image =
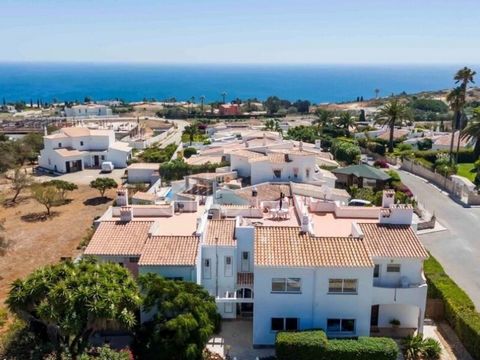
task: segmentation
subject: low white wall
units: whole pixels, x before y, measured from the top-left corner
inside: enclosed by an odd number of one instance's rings
[[[222,208],[222,212],[224,212],[225,213],[227,217],[235,217],[240,216],[250,218],[262,218],[263,216],[262,210],[259,208]]]
[[[134,219],[136,217],[165,217],[174,215],[173,206],[167,206],[163,205],[159,206],[155,205],[143,205],[139,206],[134,206],[132,207]],[[112,216],[116,217],[120,217],[120,207],[112,207]]]

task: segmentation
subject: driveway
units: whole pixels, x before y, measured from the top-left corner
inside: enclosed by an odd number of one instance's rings
[[[41,181],[48,181],[54,179],[62,180],[67,181],[74,183],[78,185],[88,185],[93,180],[99,177],[107,177],[115,179],[118,184],[122,184],[121,177],[125,174],[125,169],[116,169],[109,173],[101,173],[101,171],[97,169],[86,169],[82,171],[59,175],[59,176],[44,175],[36,176],[36,180]]]
[[[420,239],[427,248],[439,261],[450,276],[454,279],[456,283],[468,293],[478,310],[480,310],[480,208],[466,208],[456,202],[433,185],[420,178],[403,171],[398,171],[403,181],[413,192],[429,212],[434,213],[441,224],[446,227],[446,231],[420,235]]]

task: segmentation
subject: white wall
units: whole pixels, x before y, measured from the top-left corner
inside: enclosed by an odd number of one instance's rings
[[[212,296],[216,296],[216,254],[218,254],[218,296],[223,298],[225,291],[231,292],[235,292],[236,275],[237,271],[236,264],[236,248],[232,246],[203,246],[202,247],[202,284]],[[227,277],[225,274],[225,256],[231,256],[233,264],[232,275]],[[203,260],[210,259],[211,268],[210,271],[211,277],[206,279],[206,275],[203,271]]]
[[[248,158],[241,156],[233,154],[231,154],[230,157],[230,167],[232,171],[237,171],[238,176],[241,177],[250,177],[251,175],[251,165],[248,161]]]
[[[356,319],[356,325],[355,336],[369,335],[370,329],[371,297],[373,268],[320,268],[316,269],[304,268],[267,268],[255,266],[255,270],[253,343],[257,345],[273,345],[275,338],[275,333],[270,330],[272,317],[294,317],[299,319],[300,329],[321,328],[326,329],[326,323],[328,318]],[[277,294],[271,293],[271,280],[275,277],[297,277],[302,279],[301,294]],[[358,295],[353,295],[340,294],[336,295],[328,294],[328,278],[343,278],[358,279]]]

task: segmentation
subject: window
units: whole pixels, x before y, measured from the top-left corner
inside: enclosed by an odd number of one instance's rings
[[[373,277],[375,278],[379,278],[380,270],[380,266],[379,264],[375,264]]]
[[[275,293],[300,293],[301,291],[301,279],[299,278],[273,278],[272,281],[272,289],[271,291]]]
[[[58,147],[62,147],[62,143],[58,143]]]
[[[103,155],[101,155],[101,160],[105,160],[105,156]]]
[[[353,319],[327,319],[327,332],[337,332],[354,333],[355,331],[355,320]]]
[[[129,257],[129,262],[132,263],[138,263],[139,259],[139,257]]]
[[[250,271],[249,252],[242,252],[241,269],[242,272],[248,272]]]
[[[328,292],[330,293],[351,294],[356,294],[357,292],[357,279],[329,279],[329,287]]]
[[[203,262],[203,278],[206,279],[210,279],[211,277],[211,266],[210,259],[204,259]]]
[[[232,257],[230,256],[225,256],[224,262],[225,266],[224,271],[224,276],[228,277],[233,276],[233,270]]]
[[[281,178],[281,170],[273,170],[274,176],[274,177],[278,179]]]
[[[80,141],[80,146],[83,146],[84,144],[84,142],[82,141]]]
[[[400,273],[401,266],[399,265],[401,264],[388,264],[387,267],[387,272],[392,273]]]
[[[271,318],[271,330],[274,331],[295,331],[299,329],[298,318]]]

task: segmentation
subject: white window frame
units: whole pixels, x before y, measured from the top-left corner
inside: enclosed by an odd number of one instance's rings
[[[250,270],[250,252],[246,251],[242,251],[241,256],[241,272],[249,272]],[[247,258],[245,260],[244,258],[244,254],[247,254]]]
[[[211,260],[210,258],[206,258],[202,260],[202,274],[204,279],[211,279]],[[208,261],[208,266],[206,265],[207,263]]]
[[[232,277],[233,275],[233,257],[231,256],[225,256],[224,259],[224,276],[227,277]],[[229,265],[228,263],[228,259],[230,263]]]
[[[271,293],[276,294],[301,294],[302,283],[301,278],[272,278],[271,283]],[[285,290],[273,290],[273,284],[275,279],[276,284],[277,283],[281,283],[283,279],[284,289]],[[299,286],[298,290],[289,290],[289,282],[292,283],[297,283],[300,285]]]
[[[401,273],[401,264],[395,263],[391,263],[393,264],[387,264],[386,272],[389,273]],[[392,271],[391,268],[393,267],[398,268],[398,271]]]
[[[348,318],[350,319],[332,318],[327,318],[326,321],[326,329],[327,333],[333,334],[331,333],[338,334],[355,334],[356,332],[356,328],[357,322],[356,324],[356,319]],[[354,324],[353,331],[343,331],[342,329],[344,320],[345,321],[350,321],[353,320]],[[330,320],[338,320],[339,322],[339,330],[328,330],[328,321]]]
[[[358,279],[343,279],[335,278],[331,278],[329,279],[328,288],[328,294],[332,294],[337,295],[335,294],[350,295],[357,295],[358,293]],[[341,281],[342,285],[340,291],[332,291],[332,287],[331,289],[330,284],[331,281]],[[345,282],[348,281],[355,281],[356,286],[355,287],[355,291],[345,291]]]

